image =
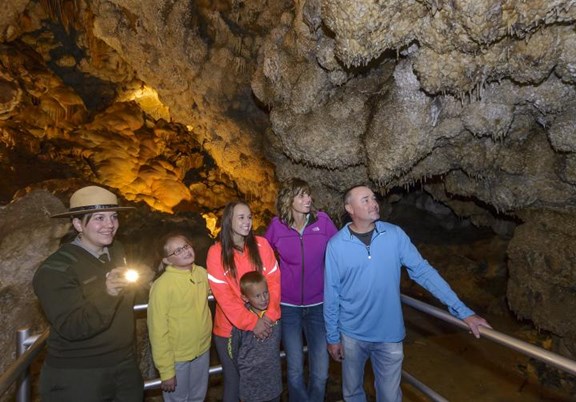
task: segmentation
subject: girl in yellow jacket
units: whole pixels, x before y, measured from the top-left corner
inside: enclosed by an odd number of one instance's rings
[[[195,254],[190,241],[184,234],[172,234],[165,237],[163,244],[163,257],[162,262],[165,266],[165,272],[153,283],[150,293],[148,309],[148,327],[154,363],[160,374],[164,401],[204,401],[207,390],[210,364],[209,353],[211,339],[212,319],[207,300],[209,289],[206,270],[194,264]]]

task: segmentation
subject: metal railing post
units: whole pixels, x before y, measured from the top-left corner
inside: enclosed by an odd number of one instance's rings
[[[29,402],[31,393],[30,390],[30,370],[28,366],[23,372],[20,376],[17,382],[16,401],[19,402]],[[20,329],[17,331],[16,340],[17,344],[16,346],[17,358],[24,354],[29,346],[26,345],[26,341],[30,335],[30,331],[29,327],[24,329]]]

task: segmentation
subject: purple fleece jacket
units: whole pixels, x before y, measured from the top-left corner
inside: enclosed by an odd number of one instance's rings
[[[302,234],[280,221],[279,217],[274,217],[267,229],[265,236],[277,254],[281,273],[281,303],[286,305],[303,306],[323,303],[323,297],[325,261],[325,253],[327,244],[331,237],[337,232],[337,228],[326,213],[319,211],[315,220],[311,217]]]

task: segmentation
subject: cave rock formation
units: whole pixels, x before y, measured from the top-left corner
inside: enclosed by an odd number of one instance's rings
[[[567,0],[388,0],[154,0],[143,2],[131,0],[13,0],[4,5],[0,20],[0,199],[4,205],[38,187],[62,194],[82,182],[96,182],[116,190],[125,200],[164,213],[195,210],[212,219],[228,200],[241,196],[251,203],[262,224],[272,214],[278,179],[300,175],[312,184],[318,205],[336,215],[342,192],[353,183],[369,182],[384,196],[400,191],[423,190],[462,218],[510,236],[508,304],[516,314],[557,335],[556,349],[576,357],[576,320],[568,318],[576,299],[576,261],[573,254],[576,189],[576,1]]]

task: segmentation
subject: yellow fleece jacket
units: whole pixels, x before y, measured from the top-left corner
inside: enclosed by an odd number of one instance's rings
[[[209,350],[211,340],[212,318],[207,299],[209,291],[206,269],[194,264],[191,271],[178,269],[172,266],[167,266],[165,272],[153,283],[150,292],[147,321],[154,363],[160,374],[161,380],[167,380],[175,376],[175,362],[191,361]]]

